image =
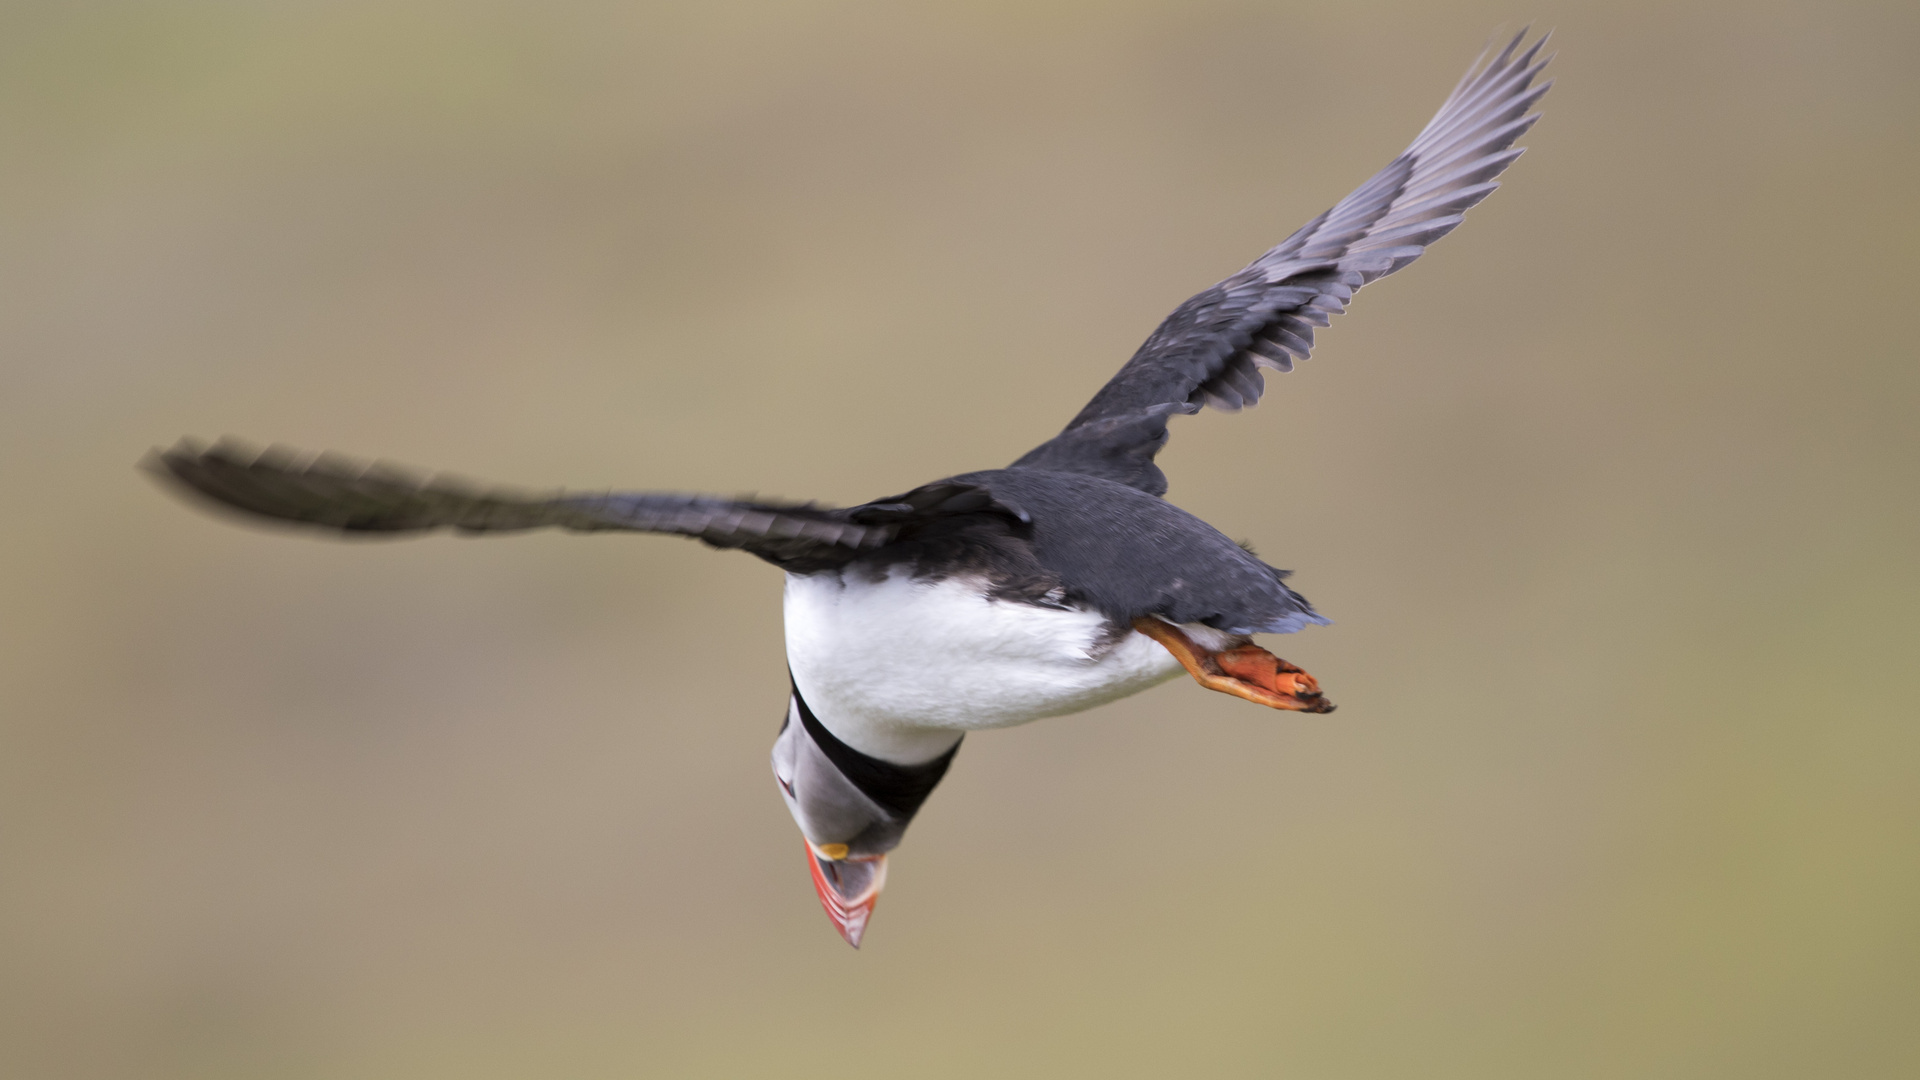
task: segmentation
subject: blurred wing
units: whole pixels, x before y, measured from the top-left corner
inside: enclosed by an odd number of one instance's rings
[[[384,463],[364,464],[330,454],[308,457],[279,447],[256,452],[227,441],[205,449],[185,440],[170,450],[152,454],[145,463],[151,471],[223,506],[262,517],[353,533],[397,533],[449,528],[468,533],[516,531],[547,527],[579,531],[625,531],[673,534],[697,538],[716,548],[745,550],[782,566],[835,565],[892,540],[907,516],[870,508],[842,511],[805,504],[784,504],[676,494],[529,494],[476,487],[451,478],[422,476]],[[867,510],[867,522],[851,520],[858,510]]]
[[[1260,368],[1285,372],[1311,352],[1314,329],[1344,311],[1356,288],[1408,265],[1499,185],[1494,180],[1523,150],[1510,147],[1539,117],[1526,114],[1552,84],[1531,85],[1551,57],[1537,58],[1546,36],[1519,52],[1524,30],[1488,63],[1476,63],[1417,139],[1379,174],[1244,269],[1183,303],[1057,437],[1028,453],[1013,465],[1097,475],[1160,495],[1167,483],[1152,459],[1167,439],[1166,420],[1172,414],[1197,412],[1203,404],[1231,412],[1258,402],[1265,385]]]

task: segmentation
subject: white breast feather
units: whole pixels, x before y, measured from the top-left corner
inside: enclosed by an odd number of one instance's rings
[[[1133,631],[1112,641],[1101,613],[1077,608],[1047,608],[1019,602],[989,600],[981,580],[961,578],[922,583],[898,573],[877,581],[834,573],[787,576],[784,617],[789,661],[798,688],[820,720],[843,741],[866,754],[906,763],[938,756],[964,731],[1010,726],[1087,709],[1143,690],[1181,673],[1180,665],[1162,645]]]

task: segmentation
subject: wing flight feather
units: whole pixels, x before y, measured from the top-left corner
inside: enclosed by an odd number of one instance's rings
[[[1015,466],[1100,475],[1160,496],[1167,481],[1152,459],[1166,441],[1166,417],[1208,406],[1230,412],[1255,404],[1264,392],[1263,369],[1286,373],[1313,349],[1314,331],[1345,310],[1357,289],[1412,262],[1498,186],[1495,178],[1523,152],[1512,145],[1539,117],[1528,112],[1552,84],[1532,85],[1552,56],[1540,57],[1546,35],[1522,50],[1524,30],[1489,60],[1476,61],[1414,143],[1375,176],[1242,270],[1186,301],[1161,324],[1128,362],[1056,437],[1014,462]]]
[[[781,565],[814,561],[840,562],[894,539],[905,516],[863,523],[852,520],[853,511],[834,510],[809,503],[782,503],[665,493],[530,493],[478,486],[455,478],[420,474],[385,463],[363,463],[331,453],[309,456],[279,446],[257,451],[229,440],[204,448],[185,440],[168,451],[157,451],[145,462],[151,471],[225,507],[261,517],[350,533],[405,533],[447,528],[466,533],[512,532],[547,527],[583,532],[623,531],[673,534],[696,538],[716,548],[746,550]]]

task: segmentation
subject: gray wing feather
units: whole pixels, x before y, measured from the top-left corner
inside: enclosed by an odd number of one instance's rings
[[[854,510],[676,494],[531,494],[478,486],[445,476],[426,476],[383,463],[362,463],[330,453],[311,457],[277,446],[259,452],[228,440],[207,448],[185,440],[168,451],[155,451],[145,463],[151,471],[221,505],[257,516],[352,533],[399,533],[448,528],[468,533],[505,532],[551,527],[574,531],[626,531],[674,534],[696,538],[714,547],[743,549],[781,565],[839,564],[894,539],[910,512],[866,523],[849,520]]]
[[[1257,403],[1265,387],[1261,369],[1286,372],[1312,352],[1315,329],[1344,311],[1357,288],[1408,265],[1499,185],[1494,179],[1523,152],[1512,145],[1539,117],[1527,113],[1552,84],[1531,85],[1551,58],[1539,56],[1547,36],[1520,51],[1524,30],[1491,59],[1475,62],[1425,129],[1399,157],[1345,198],[1239,272],[1186,301],[1159,326],[1133,357],[1056,437],[1016,461],[1014,466],[1088,473],[1163,495],[1167,481],[1152,459],[1166,440],[1166,417],[1208,406],[1230,412]]]

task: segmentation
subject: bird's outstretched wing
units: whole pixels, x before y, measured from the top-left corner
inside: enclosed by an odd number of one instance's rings
[[[1232,412],[1257,402],[1264,387],[1261,367],[1286,372],[1313,347],[1313,330],[1343,311],[1357,288],[1409,264],[1499,185],[1494,179],[1523,152],[1511,145],[1539,118],[1527,112],[1552,85],[1533,81],[1551,58],[1539,56],[1546,36],[1522,50],[1523,31],[1489,61],[1476,62],[1418,138],[1380,173],[1242,270],[1186,301],[1160,325],[1126,365],[1093,398],[1058,436],[1023,456],[1013,466],[1093,474],[1160,495],[1167,481],[1152,459],[1167,439],[1166,419],[1174,413],[1196,413],[1203,404]]]
[[[170,450],[153,452],[144,463],[150,471],[218,504],[256,516],[351,533],[401,533],[450,528],[471,534],[554,527],[575,531],[628,531],[674,534],[696,538],[716,548],[744,550],[783,567],[807,571],[841,565],[932,519],[979,512],[1009,513],[977,486],[948,482],[931,484],[894,498],[842,510],[813,505],[660,493],[536,494],[481,487],[456,479],[422,475],[384,463],[369,464],[331,454],[305,455],[279,446],[257,451],[229,440],[206,448],[185,439]]]

